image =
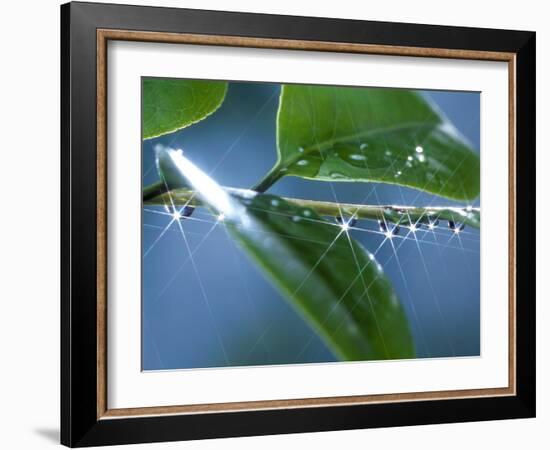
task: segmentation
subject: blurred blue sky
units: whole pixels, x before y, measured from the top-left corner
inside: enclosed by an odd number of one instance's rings
[[[183,224],[192,252],[200,244],[193,257],[200,283],[179,230],[175,225],[158,239],[169,218],[158,213],[163,207],[144,206],[142,220],[142,366],[145,370],[319,362],[336,361],[331,352],[284,298],[277,292],[248,258],[231,240],[222,225],[211,231],[214,220],[206,210],[199,207],[191,220],[183,220]],[[384,245],[377,255],[406,309],[414,336],[418,357],[478,356],[480,347],[479,250],[479,231],[467,227],[458,238],[442,225],[435,233],[421,232],[419,247],[413,239],[396,239],[397,259],[389,245]],[[222,185],[248,188],[261,178],[272,166],[276,159],[275,120],[278,102],[279,84],[231,83],[226,98],[220,109],[207,119],[179,132],[143,142],[143,185],[159,180],[154,165],[153,147],[158,143],[184,149],[185,155]],[[285,176],[268,191],[274,194],[324,200],[334,200],[331,183],[340,202],[393,203],[417,205],[446,205],[454,202],[406,188],[379,184],[318,182]],[[422,91],[422,95],[431,98],[479,153],[480,97],[478,93]],[[375,250],[383,239],[376,234],[354,231],[352,235],[368,249]],[[376,229],[374,222],[360,221],[360,228]],[[208,304],[201,293],[200,282],[204,288]]]

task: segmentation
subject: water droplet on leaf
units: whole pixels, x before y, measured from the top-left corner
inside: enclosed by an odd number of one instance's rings
[[[344,179],[347,177],[341,173],[337,172],[331,172],[330,175],[331,178],[336,179]]]

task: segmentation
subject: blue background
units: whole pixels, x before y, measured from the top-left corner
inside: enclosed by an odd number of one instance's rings
[[[158,239],[171,218],[163,213],[163,207],[144,206],[142,220],[142,366],[143,370],[322,362],[336,361],[335,357],[312,330],[228,236],[223,226],[212,228],[215,220],[204,208],[197,209],[191,218],[182,222],[189,243],[200,282],[178,227],[174,224]],[[398,257],[387,242],[376,254],[406,310],[412,330],[418,357],[479,356],[480,345],[479,254],[479,230],[468,227],[457,238],[441,223],[436,232],[418,231],[419,247],[412,237],[393,239]],[[158,143],[183,149],[187,157],[222,185],[247,188],[256,183],[276,161],[275,120],[278,103],[279,84],[230,83],[226,99],[218,111],[200,123],[161,138],[143,141],[143,186],[158,181],[152,148]],[[455,204],[451,201],[406,188],[380,184],[354,183],[331,183],[335,189],[338,201],[377,204],[440,205]],[[480,98],[478,93],[422,91],[422,95],[431,98],[479,153]],[[329,183],[285,177],[268,190],[272,194],[333,201],[334,197]],[[378,234],[352,231],[352,236],[373,252],[384,239]],[[361,220],[356,227],[376,230],[376,223]],[[201,295],[201,282],[208,300]]]

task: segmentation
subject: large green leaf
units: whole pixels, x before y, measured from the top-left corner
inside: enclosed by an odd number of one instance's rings
[[[321,219],[311,208],[300,208],[276,196],[261,194],[247,201],[246,219],[243,223],[239,219],[227,222],[229,229],[242,246],[254,259],[290,303],[307,319],[338,357],[344,360],[391,359],[414,357],[414,345],[406,315],[392,287],[375,258],[339,226]]]
[[[178,184],[191,186],[201,201],[222,218],[229,231],[291,304],[302,314],[324,339],[337,356],[344,360],[389,359],[414,357],[414,345],[405,312],[392,287],[375,257],[354,240],[342,226],[322,219],[313,209],[300,207],[279,197],[247,191],[241,193],[237,190],[230,193],[219,185],[184,156],[182,152],[160,147],[157,150],[158,166],[162,173],[171,173],[173,178],[180,177]]]
[[[144,78],[142,89],[142,135],[144,140],[170,133],[202,120],[216,110],[222,103],[227,90],[227,82],[198,80],[153,78]]]
[[[278,160],[273,170],[259,186],[260,191],[282,175],[291,175],[326,181],[371,181],[397,184],[412,187],[453,199],[463,200],[476,198],[479,194],[480,159],[455,129],[428,101],[415,91],[402,89],[333,87],[297,85],[283,85],[281,93],[277,126]]]

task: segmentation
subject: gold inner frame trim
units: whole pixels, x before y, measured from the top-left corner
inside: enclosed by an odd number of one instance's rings
[[[256,38],[232,36],[168,33],[107,29],[97,29],[97,220],[97,405],[97,419],[113,419],[125,417],[228,412],[254,410],[339,406],[410,401],[435,400],[505,396],[516,395],[516,184],[515,158],[516,102],[516,53],[452,49],[397,46],[333,42]],[[277,49],[355,53],[402,56],[500,61],[508,63],[509,83],[509,223],[509,298],[508,387],[494,388],[347,396],[202,404],[109,409],[107,402],[107,221],[107,45],[109,40],[188,44]]]

